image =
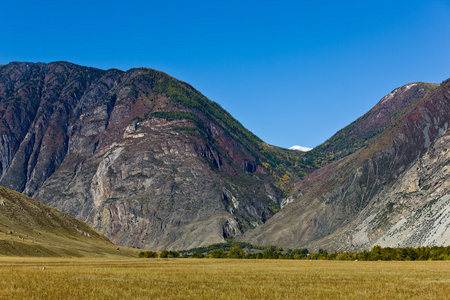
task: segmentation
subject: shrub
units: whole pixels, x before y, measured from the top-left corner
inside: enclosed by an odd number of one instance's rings
[[[156,258],[158,257],[158,253],[153,251],[143,251],[139,253],[139,258]]]
[[[200,253],[193,253],[191,257],[194,258],[203,258],[206,256],[204,254]]]
[[[163,250],[160,255],[160,258],[179,258],[180,256],[180,254],[176,251],[171,251]]]
[[[230,249],[230,251],[227,256],[229,258],[245,258],[245,254],[244,250],[238,247],[234,247]]]

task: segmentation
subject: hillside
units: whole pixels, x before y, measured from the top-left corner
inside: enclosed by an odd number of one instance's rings
[[[450,81],[447,80],[437,88],[402,108],[395,96],[413,86],[408,85],[396,90],[382,99],[375,109],[381,105],[389,104],[393,107],[398,107],[398,112],[392,111],[390,115],[397,115],[383,131],[368,141],[363,148],[314,172],[307,178],[299,182],[290,196],[285,200],[283,209],[267,223],[244,235],[241,240],[259,244],[274,244],[292,248],[307,247],[312,250],[320,248],[342,251],[367,249],[376,244],[392,247],[447,245],[450,243],[449,187],[448,172],[449,146],[448,125],[450,121]]]
[[[61,257],[65,256],[76,257],[90,257],[137,256],[134,250],[125,248],[119,249],[104,236],[91,228],[84,223],[68,215],[58,211],[38,201],[0,186],[0,256],[25,256],[48,257]]]
[[[180,249],[222,242],[266,222],[279,209],[281,198],[288,193],[292,181],[303,177],[314,168],[302,159],[302,153],[267,145],[246,129],[216,103],[209,100],[189,85],[158,71],[142,68],[123,71],[113,69],[105,71],[62,62],[48,64],[12,63],[0,68],[0,184],[33,197],[86,222],[104,234],[116,244],[156,249]]]

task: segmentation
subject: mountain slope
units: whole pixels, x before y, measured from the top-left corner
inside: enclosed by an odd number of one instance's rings
[[[339,131],[324,143],[318,146],[304,156],[306,159],[310,160],[312,164],[318,168],[349,155],[362,148],[392,125],[415,103],[436,89],[440,85],[431,83],[415,82],[395,89],[383,98],[367,113]]]
[[[38,201],[0,186],[0,255],[13,256],[128,256],[133,255],[133,251],[125,249],[119,250],[103,235],[94,230],[82,222],[68,215],[58,211]]]
[[[223,241],[264,223],[277,211],[282,195],[289,189],[291,180],[300,178],[309,170],[300,153],[267,145],[247,130],[217,104],[207,99],[192,87],[161,72],[143,68],[126,71],[114,70],[104,71],[63,62],[47,64],[13,63],[0,68],[0,184],[33,197],[84,221],[103,233],[116,243],[123,245],[159,249],[175,249],[195,247]]]
[[[448,244],[450,220],[448,213],[450,203],[448,197],[448,180],[446,175],[448,162],[448,126],[450,119],[450,82],[446,81],[439,88],[404,107],[396,103],[392,103],[393,107],[398,107],[399,112],[392,111],[390,115],[401,114],[398,118],[394,118],[389,126],[371,140],[361,149],[316,171],[298,184],[281,211],[268,222],[243,236],[243,240],[259,244],[274,244],[289,247],[308,247],[313,250],[322,247],[331,250],[361,250],[379,243],[385,246],[412,246]],[[388,95],[377,106],[382,105],[394,99]],[[396,90],[404,91],[411,84]]]

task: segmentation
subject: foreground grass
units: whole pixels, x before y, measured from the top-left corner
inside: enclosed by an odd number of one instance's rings
[[[297,299],[301,298],[366,299],[447,299],[450,294],[450,262],[369,262],[321,261],[265,260],[199,259],[142,259],[30,258],[0,258],[0,299],[189,299]]]

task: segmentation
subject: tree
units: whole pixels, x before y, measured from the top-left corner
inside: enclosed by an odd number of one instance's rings
[[[170,251],[164,250],[160,253],[160,258],[168,258],[169,252]]]
[[[373,247],[372,248],[370,252],[370,260],[374,261],[381,260],[382,258],[382,250],[381,246],[377,245]]]
[[[230,250],[230,251],[227,256],[229,257],[227,258],[238,258],[238,259],[246,257],[245,256],[245,251],[242,249],[238,247],[232,247]]]
[[[169,258],[179,258],[180,256],[178,252],[176,251],[169,251],[168,255],[166,256]]]
[[[205,255],[201,253],[196,253],[196,252],[192,254],[192,258],[204,258],[205,256]]]
[[[318,252],[320,254],[322,254],[327,255],[328,253],[326,249],[324,249],[320,248]]]
[[[153,251],[143,251],[139,253],[139,258],[156,258],[158,257],[158,253]]]
[[[226,255],[219,249],[215,250],[210,253],[212,259],[213,258],[222,258]]]
[[[366,250],[364,250],[364,251],[358,254],[358,260],[365,261],[369,260],[370,253]]]

